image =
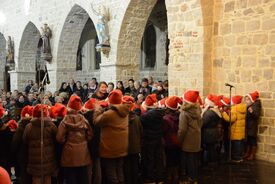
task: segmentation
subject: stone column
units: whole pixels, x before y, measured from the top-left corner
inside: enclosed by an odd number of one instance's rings
[[[25,87],[25,84],[26,86],[28,80],[32,80],[35,81],[36,72],[32,72],[18,71],[12,70],[14,71],[9,71],[11,84],[11,91],[15,90],[24,91]]]

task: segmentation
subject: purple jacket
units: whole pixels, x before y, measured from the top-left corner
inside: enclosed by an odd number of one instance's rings
[[[164,124],[163,126],[164,136],[165,147],[168,148],[180,148],[179,140],[178,139],[177,135],[179,123],[179,112],[177,111],[173,112],[170,112],[166,114],[163,118]]]

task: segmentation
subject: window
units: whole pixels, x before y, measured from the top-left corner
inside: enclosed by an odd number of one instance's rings
[[[155,67],[156,59],[156,32],[153,24],[148,24],[146,28],[142,39],[141,48],[141,65],[142,69],[151,69]]]

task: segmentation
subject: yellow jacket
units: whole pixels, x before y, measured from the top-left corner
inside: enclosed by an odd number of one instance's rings
[[[240,103],[242,104],[239,104],[232,106],[231,113],[232,111],[231,120],[231,124],[232,122],[231,129],[231,140],[241,140],[245,138],[245,131],[246,109],[247,109],[245,104],[244,103]],[[225,112],[223,112],[222,115],[224,119],[228,122],[230,121],[229,119],[229,115]]]

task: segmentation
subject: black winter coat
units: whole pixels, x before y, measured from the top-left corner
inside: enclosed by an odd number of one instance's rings
[[[143,138],[149,140],[160,140],[163,136],[163,130],[162,128],[164,123],[163,118],[164,114],[164,110],[160,109],[150,109],[142,115],[140,119],[143,129]]]
[[[247,108],[251,107],[253,110],[253,111],[251,114],[248,109],[247,111],[246,118],[246,123],[247,135],[250,136],[256,137],[257,136],[258,124],[259,119],[261,112],[261,102],[260,100],[256,100],[252,105]]]
[[[203,123],[202,130],[202,143],[207,144],[209,144],[216,143],[222,140],[223,136],[221,131],[222,123],[222,119],[217,113],[210,109],[208,109],[203,115],[202,119]]]

